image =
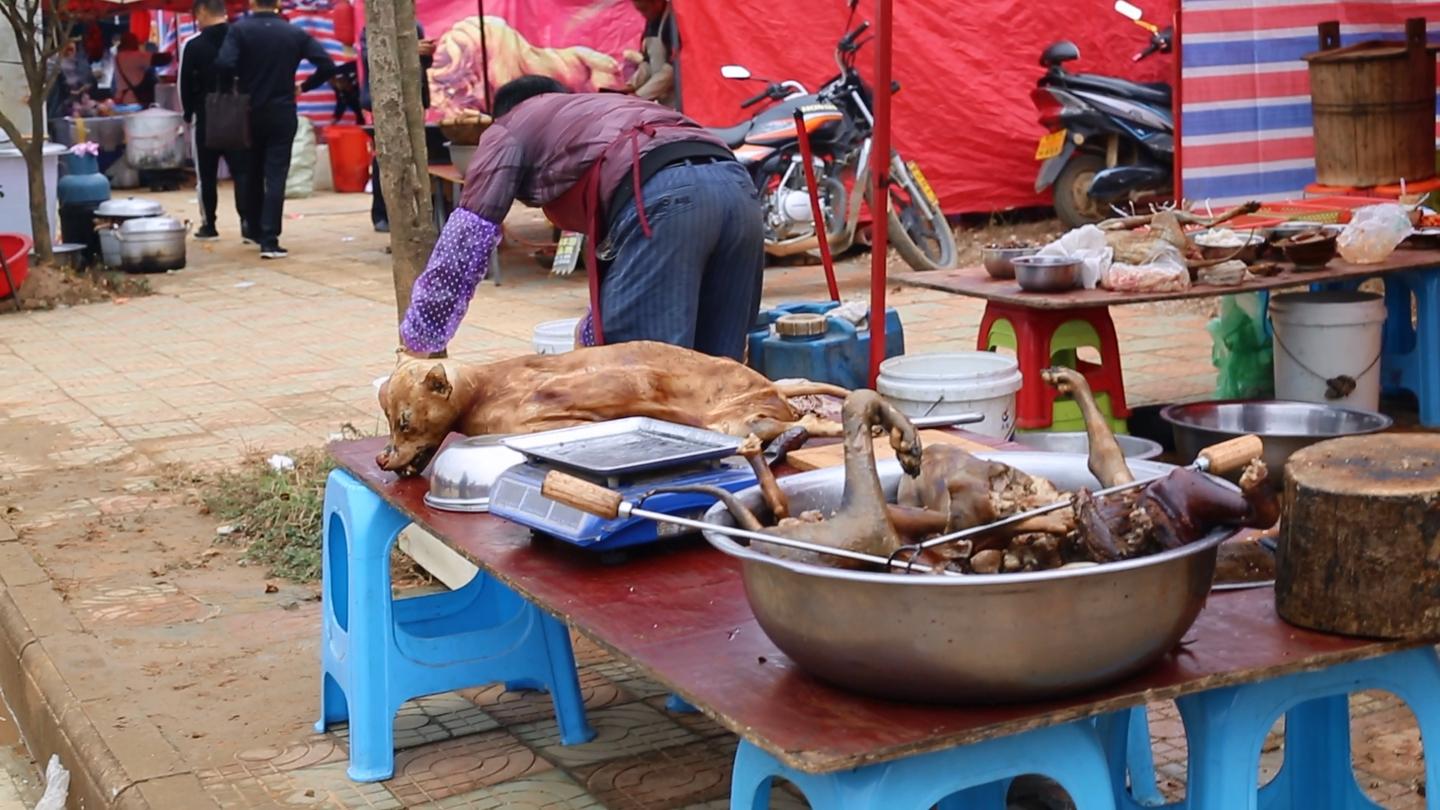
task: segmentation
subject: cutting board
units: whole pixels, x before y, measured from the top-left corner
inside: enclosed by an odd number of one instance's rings
[[[798,470],[803,471],[841,465],[844,461],[844,442],[819,447],[805,448],[789,453],[786,462]],[[922,446],[944,444],[957,446],[971,453],[986,452],[994,452],[996,448],[979,443],[952,432],[940,430],[923,430],[919,432]],[[877,461],[895,457],[887,436],[875,439],[874,448]]]

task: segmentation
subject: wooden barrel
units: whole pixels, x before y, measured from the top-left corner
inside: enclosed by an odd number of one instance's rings
[[[1339,48],[1339,23],[1329,22],[1320,24],[1320,51],[1307,56],[1311,89],[1317,183],[1329,186],[1372,187],[1427,179],[1435,175],[1436,49],[1427,45],[1424,18],[1406,21],[1406,43],[1370,42]]]

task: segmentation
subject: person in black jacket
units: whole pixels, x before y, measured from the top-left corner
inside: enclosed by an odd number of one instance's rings
[[[279,244],[285,194],[293,141],[297,130],[297,96],[324,84],[337,69],[321,44],[304,31],[279,16],[279,0],[251,0],[251,15],[230,25],[216,64],[223,77],[237,75],[241,91],[250,97],[251,149],[245,184],[244,221],[251,231],[245,237],[259,242],[261,259],[278,259],[289,255]],[[314,73],[297,87],[294,75],[301,59],[314,65]]]
[[[194,235],[197,240],[211,240],[219,238],[216,226],[218,164],[223,155],[234,179],[236,211],[241,220],[242,233],[246,230],[243,202],[244,182],[241,175],[248,161],[248,155],[232,152],[222,153],[206,147],[205,96],[221,89],[215,63],[228,31],[228,18],[224,0],[196,0],[192,12],[201,31],[185,43],[181,51],[179,89],[185,121],[193,124],[194,150],[198,189],[203,219]]]
[[[389,232],[388,213],[381,186],[378,156],[372,162],[371,172],[372,188],[372,224],[377,232],[385,233]],[[421,78],[420,82],[422,107],[428,109],[430,105],[429,81],[426,73],[432,65],[435,43],[424,38],[423,28],[417,24],[418,49],[420,58]],[[360,37],[360,59],[362,66],[363,78],[360,89],[360,101],[363,108],[368,111],[372,110],[372,102],[369,79],[370,75],[366,39],[366,30],[362,29]]]

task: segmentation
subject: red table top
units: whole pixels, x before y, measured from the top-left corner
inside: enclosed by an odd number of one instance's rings
[[[1300,272],[1288,267],[1276,276],[1255,278],[1236,285],[1216,286],[1197,284],[1179,292],[1129,293],[1098,289],[1086,290],[1080,289],[1054,293],[1027,292],[1021,289],[1015,280],[993,280],[982,267],[976,266],[947,271],[918,272],[914,271],[891,272],[890,279],[899,283],[1035,309],[1063,310],[1216,296],[1370,277],[1392,272],[1440,267],[1440,250],[1397,250],[1383,263],[1362,265],[1352,264],[1336,258],[1324,270]]]
[[[606,564],[596,555],[554,540],[533,539],[527,529],[494,517],[432,510],[422,502],[428,484],[422,479],[401,480],[378,469],[373,460],[383,438],[331,444],[337,462],[393,506],[488,573],[622,659],[628,660],[731,730],[802,772],[824,773],[956,746],[1221,686],[1249,682],[1378,655],[1414,644],[1368,641],[1306,631],[1284,623],[1275,613],[1270,588],[1213,594],[1180,649],[1141,674],[1102,690],[1050,702],[987,707],[961,707],[907,704],[864,697],[834,688],[801,672],[763,633],[748,606],[737,562],[695,538],[644,549],[620,564]]]

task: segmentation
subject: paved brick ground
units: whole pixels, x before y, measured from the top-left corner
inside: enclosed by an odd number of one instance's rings
[[[41,486],[47,472],[99,467],[126,475],[135,485],[16,518],[29,527],[178,508],[143,485],[167,461],[227,466],[252,450],[279,451],[320,443],[347,422],[372,431],[379,422],[371,381],[393,364],[393,296],[383,238],[369,232],[366,197],[329,195],[290,204],[285,239],[293,258],[264,264],[234,239],[192,247],[190,269],[153,280],[157,295],[114,304],[0,317],[0,477],[13,492]],[[547,698],[492,688],[430,697],[407,705],[397,720],[396,778],[378,785],[354,785],[344,775],[347,740],[343,728],[326,735],[310,735],[299,723],[257,734],[251,747],[194,770],[206,794],[222,807],[724,808],[735,738],[705,718],[667,714],[661,688],[581,639],[576,641],[582,681],[600,739],[580,747],[559,747]],[[64,577],[67,607],[87,629],[119,628],[140,638],[152,629],[185,634],[247,633],[314,649],[314,605],[250,613],[259,601],[251,595],[197,599],[175,584],[89,581],[70,553],[56,548],[46,565]],[[1136,404],[1207,396],[1213,384],[1203,310],[1171,306],[1117,311],[1130,397]],[[514,247],[505,253],[501,286],[486,283],[452,349],[455,356],[478,359],[527,352],[534,323],[581,314],[584,301],[584,277],[552,278]],[[1364,696],[1355,700],[1357,759],[1363,785],[1387,807],[1417,807],[1418,737],[1403,708],[1385,698]],[[894,288],[889,301],[900,308],[910,351],[972,348],[981,305],[927,291]],[[1184,790],[1184,735],[1171,706],[1152,707],[1158,765],[1167,794]],[[824,288],[817,268],[772,269],[765,290],[770,301],[820,298]],[[845,266],[840,275],[847,294],[864,294],[866,267]],[[311,693],[309,671],[291,675],[305,686],[270,684],[293,701]],[[515,234],[539,238],[545,231],[533,217],[516,216]],[[173,211],[193,211],[189,194],[154,195]],[[775,807],[804,806],[782,787],[776,790]],[[191,747],[220,744],[193,732],[179,735]],[[185,553],[200,555],[210,538],[196,538]],[[1272,767],[1281,753],[1271,745],[1265,759]],[[228,618],[209,623],[222,603]]]

